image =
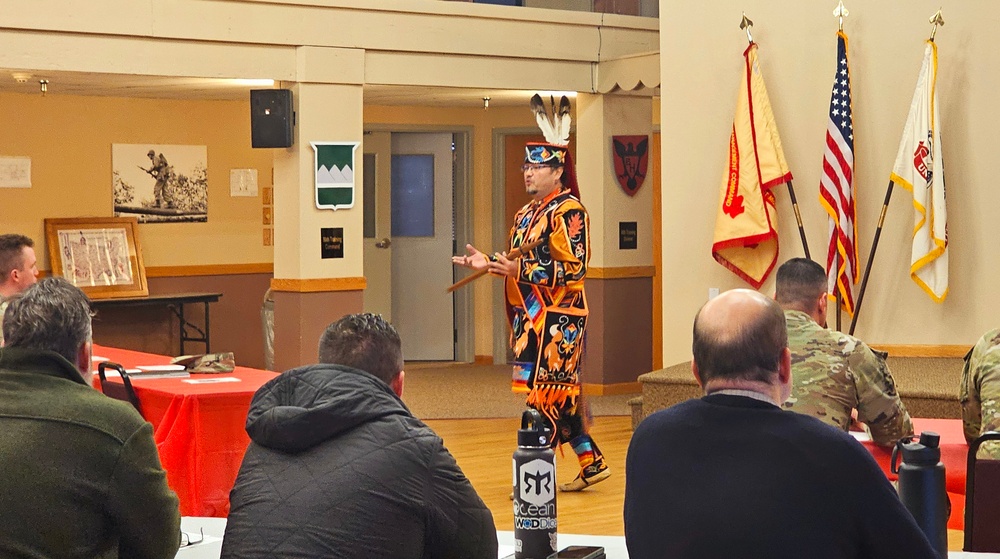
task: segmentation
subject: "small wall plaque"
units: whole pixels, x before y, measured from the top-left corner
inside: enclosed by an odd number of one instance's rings
[[[344,258],[343,233],[343,227],[340,228],[321,228],[321,256],[323,259],[334,258]]]
[[[637,249],[637,222],[619,222],[619,250],[632,250]]]

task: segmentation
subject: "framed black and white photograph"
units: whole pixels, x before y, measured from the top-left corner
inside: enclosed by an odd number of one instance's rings
[[[208,185],[207,180],[207,147],[188,145],[112,144],[112,156],[114,211],[116,217],[135,217],[139,223],[162,222],[207,222]]]

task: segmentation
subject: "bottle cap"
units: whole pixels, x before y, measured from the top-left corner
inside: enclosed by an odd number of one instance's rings
[[[522,415],[522,424],[517,435],[519,447],[537,447],[542,448],[551,446],[552,432],[547,426],[538,411],[533,409],[528,409]]]
[[[925,431],[921,433],[917,442],[911,442],[901,443],[902,455],[902,462],[913,465],[935,465],[939,463],[941,454],[939,446],[940,442],[940,435],[934,432]]]

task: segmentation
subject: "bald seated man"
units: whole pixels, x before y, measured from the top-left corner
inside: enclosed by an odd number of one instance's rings
[[[751,289],[730,290],[705,304],[694,322],[692,372],[706,395],[649,415],[634,432],[627,455],[624,517],[627,548],[631,559],[744,557],[845,559],[850,558],[936,558],[936,554],[872,456],[848,434],[807,415],[783,411],[781,406],[791,392],[791,354],[788,347],[784,312],[776,302]]]

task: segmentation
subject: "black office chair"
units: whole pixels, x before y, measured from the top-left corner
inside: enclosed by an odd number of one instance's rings
[[[142,411],[138,397],[133,388],[128,374],[123,366],[119,364],[111,362],[101,362],[98,366],[98,373],[101,383],[102,392],[110,397],[127,401],[133,405],[142,416]],[[124,399],[117,386],[111,387],[107,381],[105,372],[106,368],[110,368],[118,372],[122,378],[124,389]]]
[[[991,431],[983,434],[970,444],[967,461],[964,539],[963,550],[969,552],[1000,552],[1000,460],[988,459],[977,459],[977,452],[983,443],[989,441],[1000,441],[1000,432]]]

